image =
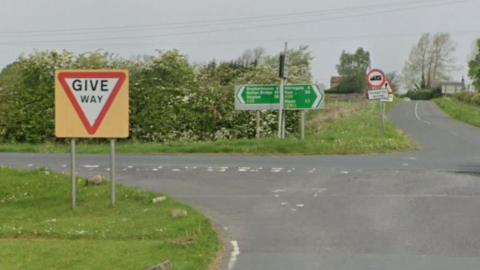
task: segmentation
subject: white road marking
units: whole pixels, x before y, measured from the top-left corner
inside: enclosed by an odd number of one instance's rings
[[[291,208],[292,213],[293,212],[296,212],[298,210],[295,208]]]
[[[415,160],[418,158],[414,157],[407,157],[408,160]]]
[[[314,168],[309,171],[307,172],[310,173],[314,173],[316,170],[316,168]]]
[[[33,164],[28,164],[27,167],[33,167]]]
[[[283,207],[284,206],[288,205],[288,202],[282,202],[280,203]]]
[[[172,172],[179,172],[182,170],[178,169],[171,169]]]
[[[264,168],[260,167],[259,168],[251,169],[250,172],[258,172]]]
[[[281,196],[279,194],[275,194],[274,196],[275,198],[279,198]]]
[[[235,264],[239,255],[240,255],[240,249],[237,241],[232,239],[231,244],[233,248],[228,265],[228,270],[230,270],[234,269]]]
[[[303,208],[304,206],[304,204],[296,204],[296,207],[299,208]]]
[[[421,119],[418,113],[418,102],[416,102],[414,112],[415,112],[415,116],[418,121],[421,121],[429,125],[431,125],[431,122],[424,120]]]
[[[341,174],[347,174],[345,175],[349,174],[349,171],[340,171]]]
[[[99,168],[99,165],[81,165],[81,167],[86,168],[93,168],[91,169],[95,168]]]
[[[219,172],[225,172],[230,168],[228,167],[223,166],[218,168]]]
[[[278,173],[282,171],[284,169],[282,168],[271,168],[271,172]]]
[[[250,167],[239,167],[238,170],[240,172],[246,172],[250,170]]]
[[[418,102],[416,102],[415,105],[414,111],[416,119],[419,121],[421,121],[421,120],[418,114]]]
[[[62,168],[66,168],[67,166],[67,164],[62,164],[61,166]]]
[[[152,171],[158,171],[158,168],[153,168]]]
[[[274,193],[281,193],[286,191],[286,189],[277,189],[272,191]]]
[[[127,167],[128,169],[132,169],[134,167],[132,165],[128,165]]]

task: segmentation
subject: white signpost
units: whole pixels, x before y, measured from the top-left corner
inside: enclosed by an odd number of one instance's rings
[[[379,100],[383,101],[384,99],[388,99],[389,97],[388,89],[384,88],[386,89],[370,90],[368,92],[368,99],[371,100]]]

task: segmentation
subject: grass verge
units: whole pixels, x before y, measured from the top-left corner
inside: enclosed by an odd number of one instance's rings
[[[74,210],[70,210],[70,186],[68,177],[43,170],[22,172],[0,167],[0,269],[144,269],[169,259],[175,269],[208,269],[219,249],[219,240],[209,220],[198,212],[191,208],[168,198],[163,202],[154,204],[151,199],[160,195],[158,194],[118,185],[118,204],[116,208],[109,206],[109,185],[85,186],[80,179],[78,194],[78,207]],[[174,218],[171,214],[172,209],[187,209],[187,216]]]
[[[279,140],[275,138],[267,138],[252,140],[229,140],[213,142],[185,142],[161,144],[149,143],[117,143],[117,152],[127,154],[157,154],[190,153],[226,153],[249,154],[280,154],[303,155],[352,154],[382,153],[411,150],[415,148],[413,142],[386,119],[385,133],[382,132],[378,103],[357,102],[331,102],[324,110],[308,113],[307,135],[305,140],[300,140],[292,136],[284,140]],[[48,143],[39,145],[27,144],[0,144],[0,152],[21,152],[66,153],[70,150],[68,144],[60,144]],[[109,152],[109,144],[94,144],[78,143],[77,148],[79,153],[104,154]],[[387,105],[387,109],[392,105]]]
[[[480,127],[480,106],[465,103],[450,97],[439,98],[433,101],[445,112],[451,117],[477,127]]]

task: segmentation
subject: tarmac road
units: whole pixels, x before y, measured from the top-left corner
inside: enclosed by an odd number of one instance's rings
[[[281,269],[333,269],[337,270],[416,269],[480,269],[480,194],[480,154],[480,129],[449,119],[431,102],[400,102],[389,115],[390,119],[413,138],[419,146],[419,151],[386,155],[290,157],[260,156],[180,155],[172,156],[119,156],[117,160],[118,180],[125,184],[163,192],[202,210],[222,228],[229,248],[223,264],[224,269],[276,270]],[[25,169],[45,166],[60,172],[69,172],[69,155],[35,154],[0,154],[0,164]],[[79,174],[86,176],[101,174],[108,176],[109,157],[87,155],[78,157]]]

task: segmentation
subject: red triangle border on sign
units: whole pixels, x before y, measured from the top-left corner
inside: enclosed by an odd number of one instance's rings
[[[85,72],[73,71],[71,72],[65,71],[58,73],[58,78],[61,85],[64,91],[68,97],[74,108],[89,134],[92,135],[96,133],[117,95],[120,90],[125,82],[126,76],[123,72],[107,71],[93,71]],[[93,126],[89,122],[84,112],[78,103],[69,86],[66,81],[67,78],[79,78],[83,79],[92,78],[119,78],[109,98],[102,109],[100,113]]]

